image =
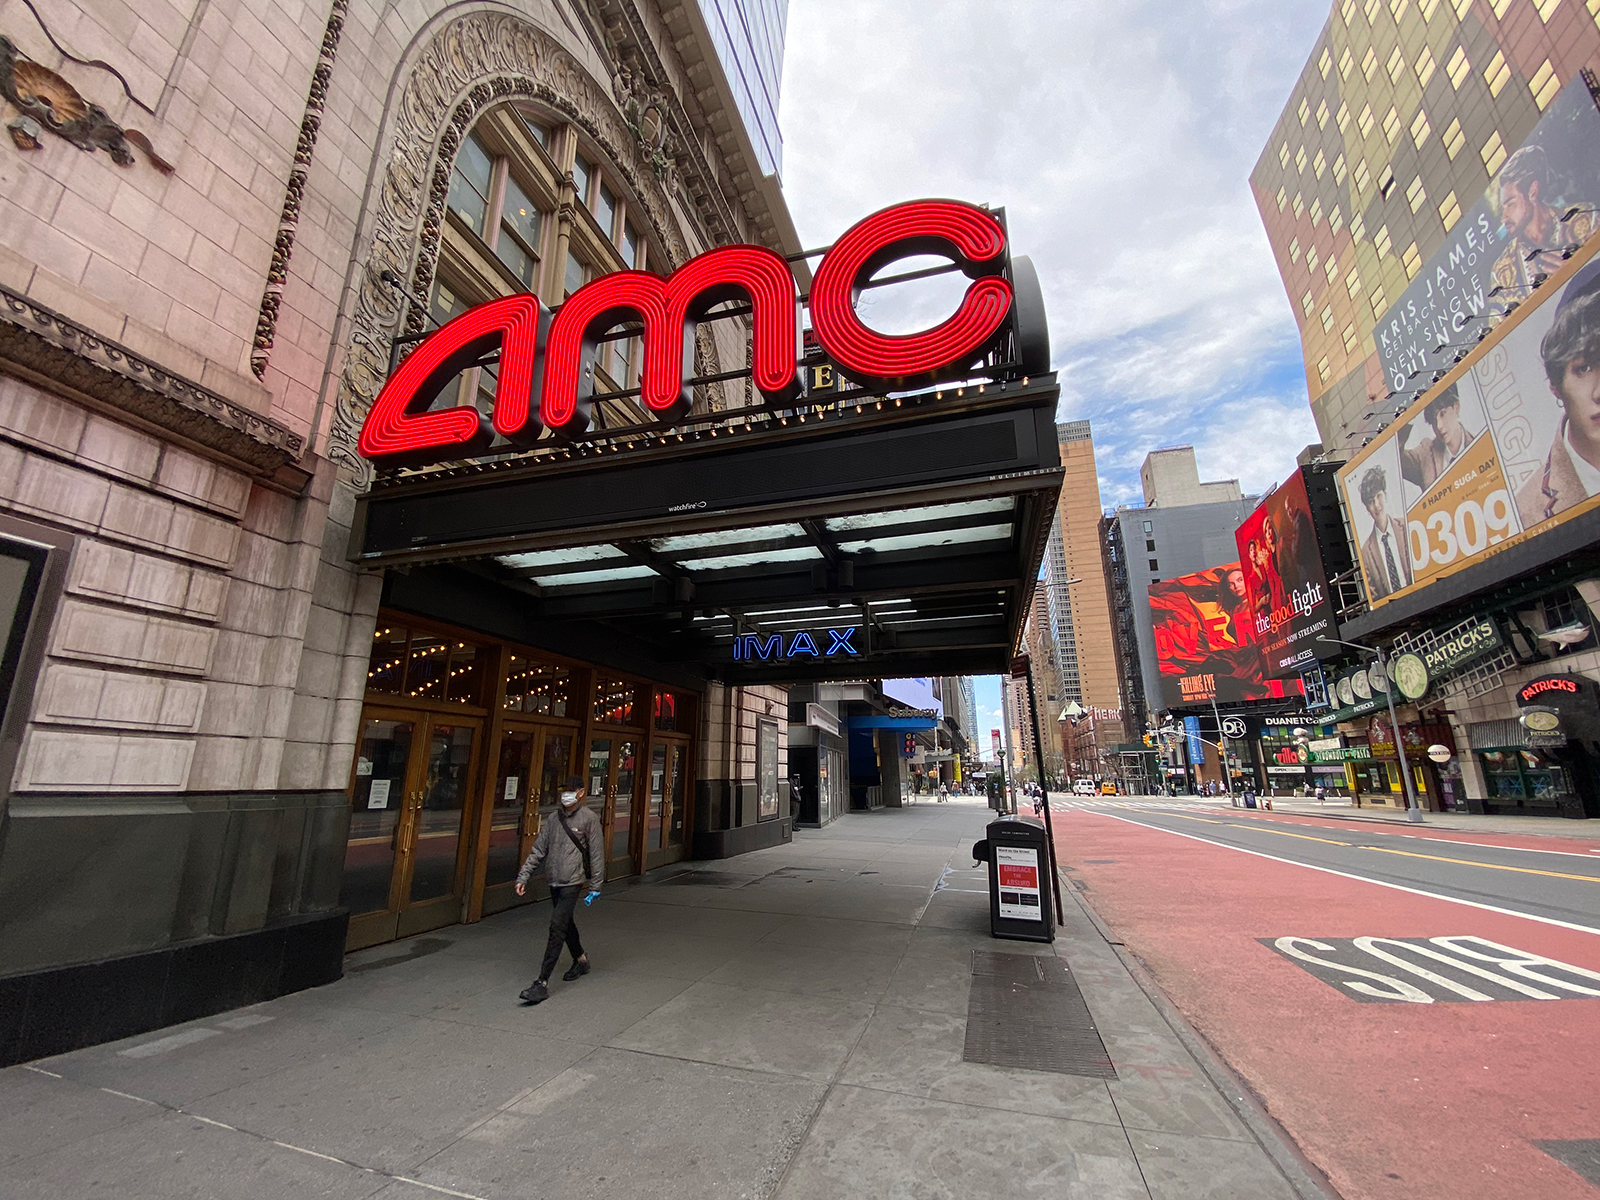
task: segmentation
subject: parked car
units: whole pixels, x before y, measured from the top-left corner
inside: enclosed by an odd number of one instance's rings
[[[1077,780],[1073,783],[1072,788],[1073,793],[1079,795],[1094,795],[1098,791],[1093,780],[1085,778]]]

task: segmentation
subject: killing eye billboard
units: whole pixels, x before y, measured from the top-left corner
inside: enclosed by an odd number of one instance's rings
[[[1437,346],[1466,342],[1484,326],[1473,323],[1476,318],[1496,316],[1529,296],[1534,278],[1560,269],[1564,248],[1585,243],[1600,226],[1600,112],[1581,73],[1558,94],[1520,147],[1505,160],[1480,199],[1449,229],[1444,242],[1373,329],[1385,381],[1393,392],[1408,392],[1411,377],[1438,365]]]
[[[1600,506],[1600,263],[1598,238],[1539,289],[1536,302],[1522,306],[1434,390],[1414,403],[1338,472],[1372,606],[1382,605]]]
[[[1271,680],[1294,676],[1317,661],[1317,637],[1336,636],[1331,602],[1303,473],[1298,471],[1268,496],[1234,533],[1251,616],[1252,635],[1260,651],[1263,675]]]
[[[1164,706],[1170,708],[1271,698],[1300,693],[1298,683],[1263,678],[1262,658],[1254,637],[1255,621],[1240,562],[1233,563],[1149,585],[1149,596]]]

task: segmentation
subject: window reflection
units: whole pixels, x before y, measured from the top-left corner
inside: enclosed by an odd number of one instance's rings
[[[593,720],[598,723],[630,725],[634,723],[635,695],[636,689],[633,683],[624,679],[597,674],[594,693]]]
[[[505,711],[560,717],[568,717],[571,681],[569,669],[514,654],[509,656],[506,680]]]

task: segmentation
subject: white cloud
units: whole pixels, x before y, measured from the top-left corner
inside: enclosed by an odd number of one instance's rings
[[[1211,0],[1028,4],[957,3],[952,0],[792,0],[784,81],[785,191],[804,244],[822,246],[870,211],[913,197],[942,195],[1005,206],[1014,249],[1034,258],[1045,292],[1065,417],[1093,420],[1107,502],[1137,495],[1137,465],[1149,449],[1189,441],[1201,448],[1202,470],[1245,478],[1253,489],[1287,473],[1311,432],[1295,327],[1246,179],[1329,10],[1327,0]],[[872,320],[881,327],[950,308],[936,284],[906,299],[875,298]],[[1261,405],[1259,420],[1287,442],[1253,455],[1219,421],[1238,419],[1247,399]]]

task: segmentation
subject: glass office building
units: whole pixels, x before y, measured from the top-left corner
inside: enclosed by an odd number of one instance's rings
[[[783,144],[778,118],[778,109],[787,18],[788,0],[699,0],[715,51],[731,86],[736,106],[752,139],[764,175],[781,175]]]

